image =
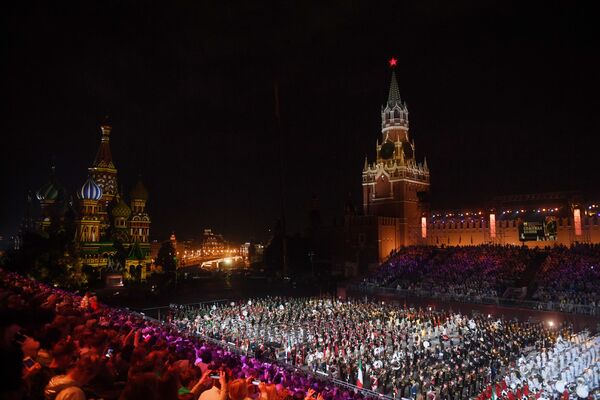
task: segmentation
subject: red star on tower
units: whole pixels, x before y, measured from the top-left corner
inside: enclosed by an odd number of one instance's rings
[[[393,56],[389,61],[389,64],[391,68],[392,68],[396,67],[397,63],[397,58],[396,60]]]

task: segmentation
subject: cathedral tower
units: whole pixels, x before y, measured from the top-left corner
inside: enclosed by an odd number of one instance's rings
[[[117,194],[117,170],[113,162],[109,141],[110,142],[111,126],[106,122],[101,125],[101,142],[94,161],[90,169],[90,175],[93,180],[102,190],[102,197],[99,201],[98,208],[98,215],[100,219],[100,236],[105,237],[110,226],[110,219],[108,213],[108,208],[111,203]]]
[[[54,165],[52,165],[50,175],[48,182],[41,187],[36,193],[36,198],[40,201],[41,213],[38,226],[39,230],[43,232],[48,232],[52,225],[56,225],[58,223],[57,219],[59,218],[59,207],[65,196],[65,190],[58,182],[56,178]]]
[[[144,243],[148,243],[149,239],[149,230],[151,221],[147,212],[146,211],[146,202],[148,198],[148,192],[140,178],[130,193],[131,203],[130,236],[131,235],[132,242]]]
[[[131,240],[128,231],[128,221],[131,215],[131,209],[126,203],[121,195],[117,195],[113,206],[110,211],[113,219],[112,232],[112,237],[113,241],[118,241],[122,243],[127,243]]]
[[[381,112],[382,124],[381,137],[376,142],[376,160],[370,164],[366,158],[362,174],[363,198],[363,204],[364,214],[386,218],[385,223],[394,228],[386,229],[386,235],[391,235],[393,230],[394,239],[388,241],[392,244],[379,251],[387,255],[391,249],[404,245],[418,244],[421,240],[420,227],[421,214],[425,211],[423,201],[425,193],[429,191],[429,172],[426,160],[422,163],[418,162],[415,155],[415,146],[409,136],[409,122],[407,104],[401,101],[395,70],[392,70],[388,99]],[[392,59],[390,66],[395,68],[396,60]],[[381,237],[383,230],[379,229]]]
[[[100,203],[103,193],[101,188],[90,176],[77,193],[79,199],[80,207],[79,219],[77,221],[76,237],[79,242],[100,242]]]

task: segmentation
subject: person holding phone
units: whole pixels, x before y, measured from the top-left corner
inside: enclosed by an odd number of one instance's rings
[[[207,370],[203,375],[199,382],[190,391],[195,394],[200,393],[199,400],[227,400],[228,394],[228,387],[226,379],[226,372],[222,370],[217,371],[211,370]],[[202,390],[203,385],[206,389],[206,385],[210,382],[213,385],[208,389]]]
[[[42,368],[41,364],[37,362],[33,359],[30,357],[25,357],[23,360],[23,379],[26,383],[35,375],[39,372]]]
[[[39,349],[40,349],[40,343],[31,337],[26,335],[20,330],[15,336],[16,343],[20,345],[21,350],[23,354],[22,368],[22,378],[28,392],[32,393],[43,386],[47,380],[40,373],[43,368],[41,364],[37,362]]]

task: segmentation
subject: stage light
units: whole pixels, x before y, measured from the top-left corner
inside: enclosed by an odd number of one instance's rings
[[[554,326],[554,321],[550,320],[549,319],[548,324],[551,328],[552,327]]]

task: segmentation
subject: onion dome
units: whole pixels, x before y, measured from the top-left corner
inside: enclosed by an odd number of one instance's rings
[[[119,197],[118,201],[111,210],[111,215],[115,218],[128,218],[131,214],[131,210],[129,206],[125,203],[121,197]]]
[[[56,181],[55,174],[55,167],[52,165],[50,177],[49,181],[45,184],[36,192],[36,196],[39,201],[54,201],[59,199],[63,193],[63,189],[60,184]]]
[[[57,200],[60,194],[60,188],[51,180],[44,185],[36,192],[36,196],[38,200],[42,201],[47,200]]]
[[[78,192],[77,194],[80,199],[85,200],[101,200],[103,192],[100,186],[96,184],[96,183],[90,176],[86,181]]]
[[[142,200],[147,201],[148,197],[148,192],[141,180],[141,177],[137,182],[133,188],[130,193],[130,196],[132,200]]]

